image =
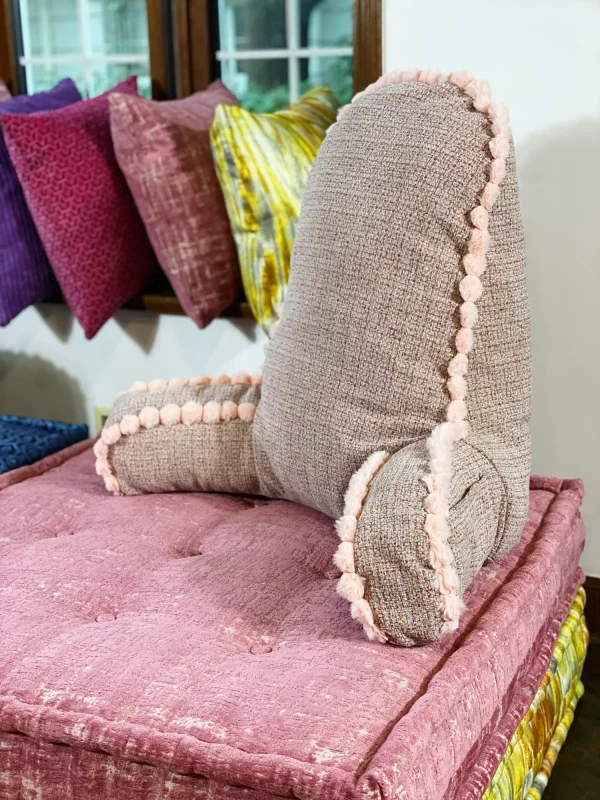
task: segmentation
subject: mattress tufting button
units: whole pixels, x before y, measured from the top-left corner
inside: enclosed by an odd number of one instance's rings
[[[98,622],[104,622],[113,621],[117,618],[114,614],[101,614],[97,616],[96,615],[95,621]]]
[[[258,643],[260,644],[255,644],[251,646],[250,651],[253,654],[267,654],[272,652],[272,647],[268,645],[263,643]]]
[[[72,531],[67,531],[59,530],[55,535],[56,538],[70,536],[74,535]]]

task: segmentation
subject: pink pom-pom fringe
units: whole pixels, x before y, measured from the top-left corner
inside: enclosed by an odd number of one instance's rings
[[[473,328],[477,320],[476,302],[482,294],[483,286],[480,279],[486,268],[486,253],[490,247],[489,213],[499,197],[499,186],[505,178],[506,162],[510,152],[510,131],[505,106],[491,102],[489,86],[486,82],[475,80],[469,72],[455,72],[446,77],[429,70],[408,70],[387,73],[365,90],[370,91],[385,85],[416,81],[432,84],[447,80],[471,97],[475,109],[489,118],[491,130],[489,149],[492,158],[486,183],[477,206],[469,215],[473,226],[463,264],[466,276],[459,282],[459,290],[464,301],[460,307],[460,328],[455,338],[456,352],[448,366],[447,390],[451,398],[446,411],[446,420],[433,430],[427,442],[430,459],[429,474],[424,477],[427,488],[425,531],[429,538],[430,560],[441,599],[440,609],[443,617],[441,633],[445,635],[456,630],[464,605],[458,594],[460,586],[451,551],[446,542],[449,532],[447,494],[450,485],[452,444],[468,435],[465,375],[468,369],[468,354],[474,346]],[[381,632],[375,627],[371,608],[350,578],[353,572],[345,572],[337,590],[351,602],[352,617],[360,620],[369,638],[376,638]],[[355,533],[345,521],[347,515],[358,518],[366,495],[359,487],[362,479],[353,486],[352,479],[347,493],[344,515],[336,524],[345,552]]]

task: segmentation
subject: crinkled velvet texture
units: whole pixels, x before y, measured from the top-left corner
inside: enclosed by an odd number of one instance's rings
[[[142,288],[155,264],[154,255],[125,180],[116,161],[110,133],[108,93],[55,112],[36,114],[28,117],[12,115],[3,118],[4,136],[37,229],[65,298],[89,339],[128,300]],[[137,94],[136,79],[130,78],[115,87],[116,91]]]
[[[329,517],[294,503],[211,494],[163,495],[117,498],[107,494],[94,473],[92,454],[85,444],[28,468],[0,477],[0,728],[0,772],[4,794],[18,797],[24,775],[51,800],[95,787],[95,800],[131,800],[150,796],[230,798],[280,796],[328,800],[356,799],[473,800],[482,795],[504,753],[508,739],[533,700],[582,574],[577,565],[583,542],[580,483],[538,479],[533,483],[529,521],[522,542],[500,562],[485,566],[468,589],[463,631],[422,648],[387,648],[368,642],[347,614],[347,604],[333,592],[337,574],[330,561],[336,539]]]
[[[7,150],[0,125],[0,325],[5,325],[26,307],[59,291],[58,287],[23,193],[22,188]],[[5,114],[29,115],[40,111],[58,109],[81,100],[81,95],[72,80],[66,78],[49,91],[27,96],[0,98],[0,123]]]
[[[588,638],[585,620],[581,614],[583,590],[580,588],[567,619],[563,625],[548,668],[531,705],[511,738],[522,703],[514,701],[504,714],[495,734],[488,739],[477,763],[463,780],[461,769],[455,774],[457,789],[447,793],[446,797],[467,800],[523,800],[524,787],[530,786],[533,772],[533,792],[528,800],[540,800],[559,752],[566,738],[577,702],[584,692],[580,679]],[[70,800],[90,800],[90,791],[96,799],[110,796],[112,800],[146,800],[150,797],[162,800],[190,800],[209,796],[215,800],[273,800],[273,794],[240,786],[225,785],[190,774],[183,775],[172,770],[112,757],[102,753],[31,740],[26,736],[0,732],[0,767],[3,771],[6,785],[19,787],[23,777],[41,791],[45,800],[62,800],[68,788]],[[504,757],[482,799],[476,790],[490,773],[498,753],[508,740]],[[554,630],[553,626],[538,640],[539,657],[548,657]],[[525,697],[532,691],[532,683],[526,677],[519,688]]]
[[[290,260],[303,193],[311,165],[329,127],[335,120],[338,102],[327,88],[318,88],[311,91],[290,107],[277,113],[257,114],[231,106],[219,105],[211,131],[211,142],[217,174],[224,193],[226,205],[238,251],[244,290],[254,316],[264,329],[269,329],[277,317],[277,310],[283,300],[290,269]]]
[[[315,161],[303,199],[283,320],[271,342],[265,365],[262,397],[254,425],[254,442],[262,494],[284,496],[339,518],[351,477],[374,451],[384,450],[392,455],[374,478],[356,530],[354,560],[378,627],[393,642],[407,645],[435,639],[447,631],[447,621],[459,619],[461,596],[486,559],[504,555],[520,538],[527,512],[530,383],[529,316],[525,277],[525,255],[512,143],[499,196],[489,216],[490,247],[477,310],[467,306],[470,325],[479,310],[473,349],[468,358],[466,401],[470,432],[462,447],[454,446],[448,470],[449,540],[443,530],[426,530],[427,485],[433,457],[425,441],[446,416],[449,402],[448,371],[461,325],[459,284],[465,276],[463,262],[474,226],[470,213],[478,204],[491,170],[491,122],[473,107],[473,99],[455,85],[415,82],[379,87],[358,97],[331,129]],[[446,609],[441,606],[440,586],[456,580]],[[463,393],[460,373],[452,388]]]
[[[209,131],[217,104],[239,106],[239,101],[219,80],[206,89],[182,100],[159,103],[135,96],[114,94],[110,96],[112,137],[118,162],[125,176],[159,261],[170,281],[184,310],[201,328],[237,299],[240,289],[240,279],[237,255],[221,190],[214,168],[209,139]]]

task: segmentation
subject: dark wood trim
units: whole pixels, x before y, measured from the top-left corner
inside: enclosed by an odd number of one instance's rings
[[[143,294],[124,305],[123,309],[138,310],[159,314],[185,316],[186,314],[179,301],[175,296],[171,296],[159,294]],[[238,301],[223,311],[218,317],[234,319],[253,319],[253,315],[249,305],[246,301]]]
[[[588,628],[591,634],[600,638],[600,578],[592,577],[587,577],[584,586],[587,597],[585,612]]]
[[[175,69],[177,77],[177,97],[183,97],[205,88],[219,74],[214,55],[216,40],[211,0],[172,0],[173,38]],[[354,30],[354,54],[353,65],[354,91],[360,91],[379,77],[383,69],[382,56],[383,0],[354,0],[353,20]],[[148,0],[149,6],[160,0]]]
[[[192,91],[191,58],[190,52],[191,40],[189,21],[189,5],[188,0],[174,0],[173,9],[174,37],[175,58],[177,82],[177,97],[187,97]]]
[[[186,316],[185,312],[176,296],[171,293],[150,290],[139,294],[122,306],[123,310],[133,310],[167,315]],[[253,315],[249,304],[244,300],[238,300],[222,312],[219,317],[235,319],[253,319]],[[68,305],[61,293],[41,302],[42,305],[52,304],[62,306]]]
[[[214,49],[217,43],[212,41],[211,31],[210,4],[209,0],[188,0],[189,12],[189,27],[191,39],[190,54],[190,66],[192,91],[197,91],[205,89],[213,79]]]
[[[362,91],[371,83],[381,76],[383,69],[383,49],[382,36],[383,0],[354,0],[354,39],[353,74],[354,92]]]
[[[4,81],[11,93],[18,94],[18,72],[12,22],[12,5],[11,0],[0,0],[0,78]]]
[[[171,6],[170,0],[147,0],[147,14],[149,41],[150,65],[153,98],[157,100],[164,100],[175,96],[175,83],[173,71],[173,52]]]
[[[173,10],[174,26],[175,57],[177,76],[177,97],[184,97],[194,92],[205,89],[214,77],[214,56],[212,46],[210,0],[174,0]]]

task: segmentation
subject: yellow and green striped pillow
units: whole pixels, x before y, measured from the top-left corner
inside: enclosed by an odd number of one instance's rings
[[[214,160],[238,252],[244,289],[255,318],[266,331],[276,319],[276,310],[282,302],[289,275],[291,254],[302,196],[310,168],[329,126],[335,121],[338,103],[331,91],[325,88],[317,88],[304,95],[299,101],[281,112],[258,114],[233,106],[221,105],[217,107],[210,135]]]

